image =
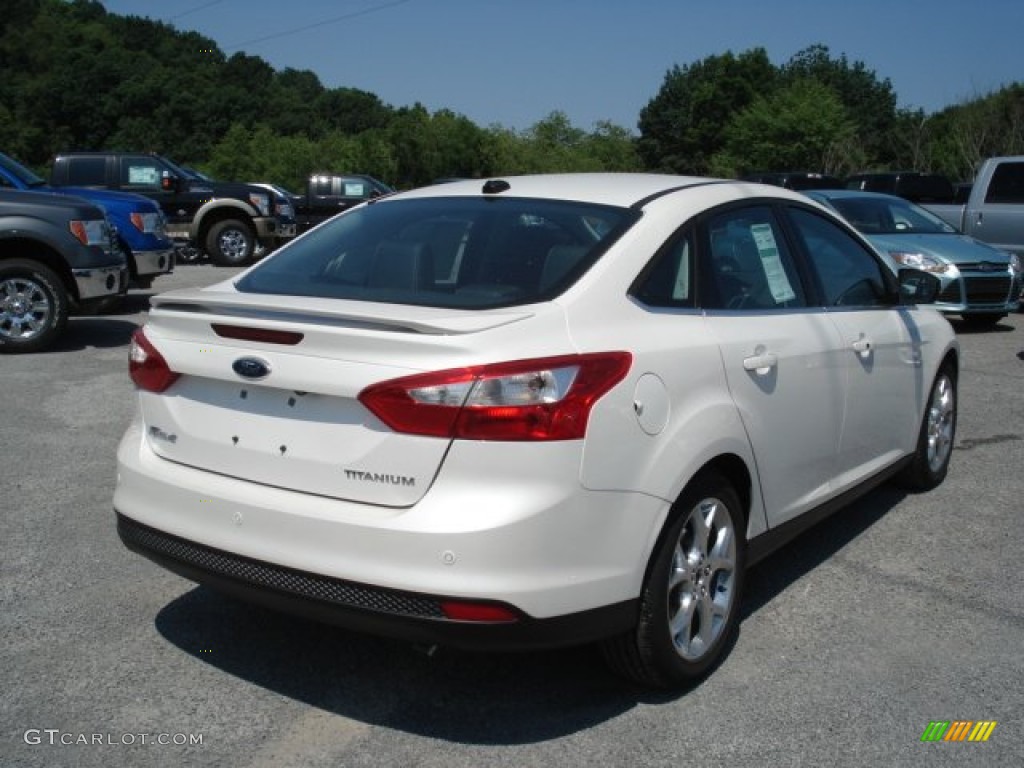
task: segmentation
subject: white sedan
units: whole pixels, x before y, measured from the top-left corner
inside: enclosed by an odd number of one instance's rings
[[[832,212],[796,192],[751,183],[641,174],[579,174],[459,181],[381,198],[337,216],[230,281],[154,297],[148,323],[133,338],[129,369],[138,389],[138,411],[119,448],[115,505],[119,535],[129,548],[190,579],[254,601],[373,633],[473,649],[537,648],[600,641],[612,668],[643,684],[668,688],[693,682],[714,666],[738,624],[745,569],[808,525],[890,477],[919,490],[934,487],[947,475],[956,423],[959,348],[947,320],[922,304],[934,299],[938,280],[912,268],[894,275],[865,240]]]

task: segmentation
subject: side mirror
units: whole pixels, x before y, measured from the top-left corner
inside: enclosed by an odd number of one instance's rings
[[[168,192],[175,191],[177,188],[178,178],[169,172],[164,170],[161,175],[161,189]]]
[[[939,293],[941,286],[941,281],[932,274],[913,268],[901,268],[897,274],[899,287],[900,305],[927,304],[934,303]]]

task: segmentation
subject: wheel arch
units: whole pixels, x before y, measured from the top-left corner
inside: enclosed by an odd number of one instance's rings
[[[748,534],[753,505],[755,497],[754,476],[744,459],[737,454],[727,452],[716,455],[704,462],[683,484],[668,510],[648,548],[647,559],[643,573],[643,584],[648,579],[655,553],[659,550],[673,523],[683,511],[679,504],[682,497],[698,478],[711,474],[717,474],[727,481],[737,493],[741,506],[740,512],[743,517],[742,528],[745,538]]]
[[[250,229],[255,237],[256,229],[253,223],[253,217],[254,211],[240,201],[218,199],[203,206],[195,214],[192,227],[192,240],[200,244],[204,243],[211,228],[218,223],[227,220],[234,219],[243,221]]]
[[[130,278],[133,282],[138,276],[138,269],[133,250],[128,242],[119,231],[117,238],[117,244],[124,256],[128,266]]]
[[[37,239],[22,237],[0,238],[6,249],[10,249],[6,255],[0,257],[0,262],[16,259],[32,260],[44,265],[54,272],[59,278],[70,300],[78,302],[79,298],[78,287],[65,258],[53,247]]]

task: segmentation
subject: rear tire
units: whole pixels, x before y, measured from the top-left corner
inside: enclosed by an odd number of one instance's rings
[[[746,561],[746,550],[741,503],[735,489],[718,473],[706,472],[693,479],[674,506],[670,522],[651,559],[641,594],[640,616],[636,629],[603,642],[602,651],[609,666],[617,673],[646,687],[673,688],[696,683],[719,661],[737,629]]]
[[[954,443],[957,417],[957,381],[952,367],[947,363],[939,371],[932,385],[927,406],[920,429],[916,449],[911,463],[896,478],[897,484],[910,490],[919,491],[930,490],[943,482],[948,470]]]
[[[26,259],[0,260],[0,353],[8,354],[36,352],[50,346],[62,333],[67,323],[69,308],[67,293],[61,280],[52,270],[40,263]]]
[[[211,227],[207,235],[205,244],[206,250],[212,261],[220,266],[235,267],[247,264],[252,258],[255,246],[255,237],[250,227],[244,222],[240,220],[227,219],[216,223]]]

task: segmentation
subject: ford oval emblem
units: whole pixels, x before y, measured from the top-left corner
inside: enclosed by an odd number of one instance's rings
[[[244,357],[238,359],[232,364],[232,368],[236,374],[247,379],[254,380],[265,378],[270,372],[270,365],[266,361],[253,357]]]

